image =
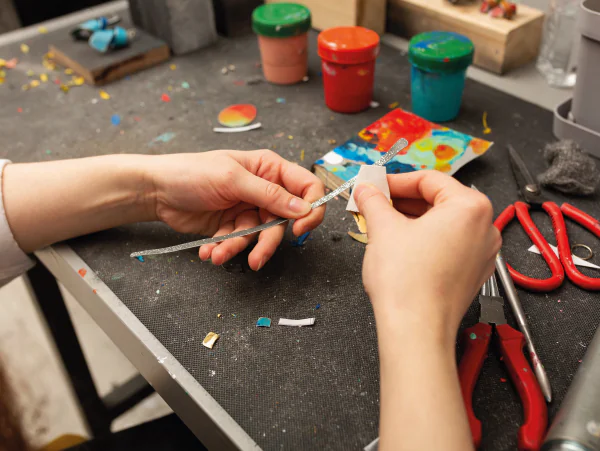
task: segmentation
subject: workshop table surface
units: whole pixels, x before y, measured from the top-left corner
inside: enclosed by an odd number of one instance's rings
[[[264,449],[361,449],[378,436],[379,376],[375,323],[372,308],[361,284],[361,265],[365,247],[345,234],[356,227],[341,198],[329,203],[325,220],[301,247],[293,247],[289,230],[273,260],[259,272],[249,271],[243,254],[221,268],[199,261],[196,249],[148,258],[143,262],[129,257],[130,252],[181,243],[194,237],[179,234],[158,223],[134,224],[76,239],[37,254],[62,283],[67,286],[187,425],[209,445],[259,446]],[[0,57],[21,59],[0,88],[2,155],[16,162],[46,161],[116,153],[164,154],[222,149],[270,149],[307,168],[333,147],[328,140],[342,142],[386,113],[393,101],[410,110],[410,70],[405,54],[384,45],[377,63],[375,98],[382,106],[354,115],[334,114],[324,106],[315,32],[310,35],[310,81],[292,86],[235,83],[260,74],[258,50],[254,36],[219,41],[215,46],[171,61],[104,87],[111,100],[100,99],[98,87],[81,86],[64,93],[52,81],[25,92],[20,89],[27,80],[26,70],[42,72],[41,61],[53,33],[29,39],[30,53],[22,55],[18,43],[0,48]],[[496,142],[490,151],[455,174],[463,184],[474,184],[491,198],[496,214],[518,198],[504,147],[509,142],[522,152],[534,173],[546,168],[541,151],[552,140],[552,113],[468,79],[461,114],[449,127]],[[551,381],[555,398],[548,411],[554,417],[600,320],[597,294],[581,290],[568,282],[548,295],[519,290],[539,354]],[[522,420],[522,405],[498,356],[487,359],[474,395],[474,409],[483,424],[483,450],[515,450],[517,433]],[[540,256],[527,252],[530,243],[524,232],[514,224],[503,234],[506,259],[527,274],[545,278],[549,272]],[[233,103],[253,103],[263,128],[246,133],[220,134],[211,132],[219,110]],[[600,218],[598,198],[570,199],[556,194],[556,200],[566,200]],[[591,235],[568,221],[570,241],[599,248]],[[314,327],[294,328],[276,326],[279,317],[294,318],[316,317]],[[532,215],[549,242],[554,242],[550,220],[539,212]],[[222,335],[212,351],[202,346],[203,337],[211,330]],[[463,328],[478,322],[475,302],[464,318]],[[273,319],[272,328],[257,328],[254,323],[261,315]],[[482,115],[487,111],[491,133],[483,136]],[[221,67],[233,64],[236,71],[221,76]],[[113,114],[121,115],[120,126],[110,123]],[[81,266],[89,270],[83,279],[76,271]],[[172,98],[167,104],[160,99],[164,92]],[[515,326],[513,314],[506,309],[507,319]],[[154,141],[167,132],[173,139]],[[56,72],[61,81],[70,78]]]

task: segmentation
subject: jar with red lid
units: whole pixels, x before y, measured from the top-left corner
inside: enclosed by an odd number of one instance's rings
[[[377,33],[364,27],[352,26],[331,28],[321,32],[318,37],[318,53],[322,61],[322,69],[325,99],[326,104],[331,110],[342,113],[355,113],[366,109],[371,105],[374,82],[375,62],[380,50],[380,39]]]

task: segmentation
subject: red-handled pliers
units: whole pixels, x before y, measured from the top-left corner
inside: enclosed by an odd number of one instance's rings
[[[557,288],[563,283],[565,274],[575,285],[588,290],[600,290],[600,279],[586,276],[577,269],[573,261],[564,218],[565,215],[578,223],[600,238],[600,222],[572,205],[564,203],[559,207],[556,203],[548,200],[544,197],[541,188],[528,170],[523,160],[517,151],[509,145],[509,158],[520,193],[525,202],[517,202],[513,205],[509,205],[498,217],[494,224],[501,232],[516,215],[518,220],[527,234],[540,251],[542,256],[551,270],[552,276],[546,279],[536,279],[524,275],[507,265],[515,284],[534,291],[551,291]],[[559,258],[555,255],[548,243],[534,223],[529,213],[530,208],[546,211],[551,218],[559,252]]]
[[[482,288],[479,302],[481,307],[480,322],[463,332],[464,353],[460,361],[458,373],[464,402],[475,447],[479,448],[482,436],[481,422],[476,418],[472,406],[473,391],[487,355],[490,342],[494,333],[494,324],[498,340],[500,351],[513,383],[517,390],[523,404],[524,422],[518,433],[518,451],[536,451],[541,447],[547,425],[547,406],[536,377],[523,353],[523,348],[525,341],[523,334],[507,324],[504,314],[504,300],[499,294],[494,274]]]

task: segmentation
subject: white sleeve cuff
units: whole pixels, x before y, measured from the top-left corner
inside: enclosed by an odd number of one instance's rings
[[[23,252],[15,240],[8,223],[3,202],[2,185],[2,176],[4,168],[10,161],[0,159],[0,287],[4,285],[16,277],[33,267],[34,261]]]

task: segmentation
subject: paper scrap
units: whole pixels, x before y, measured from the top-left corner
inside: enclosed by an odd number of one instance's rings
[[[270,328],[271,326],[271,319],[269,318],[263,317],[259,317],[256,323],[256,326],[259,327],[266,327]]]
[[[487,119],[487,112],[486,110],[483,114],[482,119],[484,129],[483,132],[484,134],[488,134],[492,132],[491,128],[488,126]]]
[[[210,349],[212,349],[217,340],[219,339],[220,335],[216,333],[212,332],[209,332],[204,339],[202,345]]]
[[[172,71],[173,69],[173,71],[177,69],[177,68],[176,64],[172,64],[169,66]]]
[[[110,94],[109,94],[105,91],[101,90],[99,93],[99,96],[104,100],[109,100],[111,98]]]
[[[170,96],[168,94],[164,93],[161,96],[161,100],[164,102],[170,102],[171,100]]]
[[[382,166],[370,165],[362,165],[360,167],[355,186],[357,186],[362,183],[368,183],[375,186],[385,195],[388,200],[390,200],[390,193],[386,173],[386,168]],[[355,202],[354,195],[355,190],[353,189],[347,205],[346,210],[358,213],[358,209]]]
[[[584,260],[572,254],[573,263],[578,266],[588,267],[595,269],[600,269],[600,267],[594,264]],[[530,252],[542,255],[538,248],[534,244],[527,250]],[[557,247],[549,243],[549,245],[558,258],[559,254]]]
[[[296,320],[292,319],[280,318],[278,324],[278,325],[283,326],[294,326],[299,327],[306,326],[310,326],[314,325],[315,321],[315,318],[309,318]]]
[[[297,238],[297,239],[292,240],[291,243],[292,247],[301,247],[304,245],[310,234],[310,232],[307,232],[305,233]]]
[[[171,132],[166,132],[153,139],[148,145],[150,147],[158,143],[166,143],[173,139],[176,135],[175,133]]]
[[[111,123],[116,126],[117,126],[121,123],[121,119],[119,114],[113,114],[111,117]]]
[[[352,212],[352,214],[359,230],[362,234],[367,234],[367,228],[366,219],[359,213]]]
[[[213,132],[222,133],[233,133],[244,132],[260,128],[263,125],[260,123],[256,123],[247,126],[241,127],[217,127],[213,128]]]
[[[45,83],[48,82],[48,78],[47,74],[43,73],[41,74],[40,75],[40,80]]]
[[[85,81],[84,77],[80,76],[74,76],[72,80],[73,82],[76,86],[80,86],[84,84],[85,82]]]
[[[30,49],[28,45],[23,43],[23,44],[20,45],[20,49],[22,53],[26,54],[29,53]]]
[[[347,234],[355,240],[364,244],[368,244],[368,238],[367,234],[361,233],[357,233],[350,231],[348,231]]]

